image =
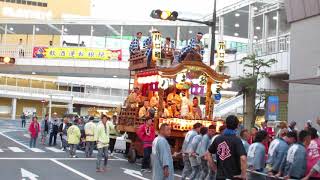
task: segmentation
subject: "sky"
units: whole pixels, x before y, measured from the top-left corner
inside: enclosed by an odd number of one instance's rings
[[[93,4],[92,11],[92,16],[96,18],[102,18],[108,20],[133,20],[144,21],[151,20],[150,15],[151,11],[154,9],[169,10],[173,11],[174,10],[178,12],[180,17],[188,17],[194,19],[198,19],[211,13],[212,13],[213,9],[214,0],[116,0],[112,1],[106,0],[92,0]],[[217,10],[236,2],[240,0],[217,0]]]

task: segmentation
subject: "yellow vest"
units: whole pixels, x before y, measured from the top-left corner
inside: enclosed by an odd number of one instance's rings
[[[67,133],[67,138],[68,144],[79,144],[81,135],[79,127],[76,125],[72,125],[72,126],[68,128]]]
[[[84,129],[85,129],[86,141],[91,141],[89,142],[95,141],[94,136],[94,132],[95,134],[96,127],[95,123],[91,122],[89,122],[85,124]]]

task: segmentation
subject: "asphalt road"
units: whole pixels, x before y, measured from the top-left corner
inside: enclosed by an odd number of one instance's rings
[[[124,159],[122,154],[114,154],[113,156],[109,156],[109,160],[107,168],[107,172],[101,173],[96,173],[95,170],[96,158],[85,158],[85,154],[81,151],[77,151],[78,158],[70,158],[66,152],[61,151],[59,147],[60,141],[58,141],[56,147],[50,147],[41,145],[37,141],[37,148],[28,148],[29,138],[26,129],[20,127],[20,122],[16,121],[0,120],[0,166],[1,168],[0,179],[11,180],[79,180],[83,179],[90,180],[103,180],[107,179],[114,180],[136,180],[134,179],[150,180],[152,176],[152,173],[141,174],[139,161],[135,164],[128,163],[126,159]],[[179,175],[176,175],[176,179],[179,179]],[[96,152],[94,154],[95,157]]]

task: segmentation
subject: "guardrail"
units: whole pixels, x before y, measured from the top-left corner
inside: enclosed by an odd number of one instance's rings
[[[52,95],[56,95],[58,96],[54,96],[53,100],[56,101],[64,102],[68,102],[70,101],[70,97],[74,97],[73,98],[74,103],[84,104],[103,105],[117,105],[123,103],[126,97],[126,90],[121,90],[123,91],[121,96],[117,95],[106,95],[89,93],[75,92],[58,90],[46,89],[37,88],[23,87],[4,85],[0,85],[0,91],[2,96],[12,96],[21,97],[39,100],[46,99],[44,100],[49,100],[51,94]]]

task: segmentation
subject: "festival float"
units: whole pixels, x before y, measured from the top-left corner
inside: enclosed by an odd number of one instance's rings
[[[161,36],[160,32],[152,32],[152,55],[151,62],[148,67],[147,58],[142,51],[128,59],[130,63],[129,71],[133,78],[132,90],[127,98],[125,103],[120,112],[118,130],[122,132],[127,132],[129,138],[130,147],[127,152],[129,162],[134,163],[136,158],[143,155],[143,147],[142,143],[136,135],[136,132],[140,125],[144,123],[145,118],[139,118],[139,109],[143,106],[145,101],[149,101],[149,109],[152,109],[154,113],[154,126],[157,131],[162,123],[168,123],[171,127],[171,136],[168,140],[174,154],[180,152],[185,135],[193,126],[197,121],[207,127],[212,124],[216,125],[217,129],[224,123],[213,118],[214,104],[221,99],[220,90],[229,86],[229,77],[223,74],[218,73],[209,66],[203,63],[201,56],[197,53],[189,53],[183,61],[174,63],[173,62],[174,49],[161,49]],[[204,106],[203,110],[199,112],[199,106],[196,104],[201,101]],[[198,99],[194,100],[195,96]]]

